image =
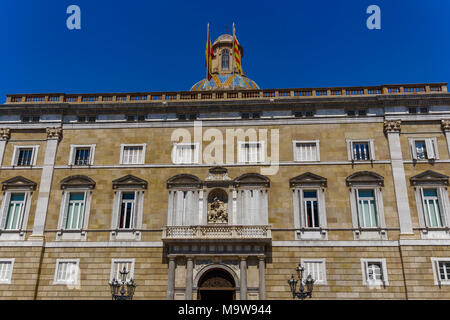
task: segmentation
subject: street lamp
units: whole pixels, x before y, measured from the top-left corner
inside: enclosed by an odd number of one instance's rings
[[[120,282],[116,279],[115,278],[110,282],[109,283],[113,300],[132,300],[135,291],[136,285],[133,279],[132,278],[128,281],[127,282],[126,277],[129,272],[127,271],[125,265],[123,269],[123,270],[119,272],[121,276],[122,280]]]
[[[306,287],[306,291],[305,293],[305,288],[303,285],[303,280],[302,282],[303,277],[304,267],[302,267],[300,263],[296,269],[298,276],[299,280],[295,280],[293,275],[291,275],[291,279],[287,280],[290,287],[292,293],[293,299],[298,298],[302,300],[308,297],[312,298],[313,285],[315,281],[311,276],[310,273],[307,277],[305,283]],[[297,293],[296,289],[298,281],[300,281],[300,285],[299,290]]]

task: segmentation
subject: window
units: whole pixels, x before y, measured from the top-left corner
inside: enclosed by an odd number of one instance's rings
[[[121,154],[120,163],[123,164],[144,164],[145,160],[145,154],[146,144],[134,145],[123,145],[122,143],[121,148]]]
[[[320,159],[319,148],[319,141],[293,141],[294,153],[294,161],[319,161]]]
[[[76,175],[65,178],[61,181],[62,197],[58,223],[57,240],[86,240],[86,230],[88,226],[89,219],[90,205],[92,197],[92,191],[95,187],[95,182],[87,176]]]
[[[57,259],[54,280],[54,284],[61,284],[74,285],[78,283],[79,273],[79,259],[69,260],[63,260]]]
[[[135,260],[133,259],[112,259],[110,280],[111,282],[114,278],[115,279],[121,283],[122,277],[120,273],[121,272],[122,272],[124,268],[128,273],[126,277],[127,282],[133,278],[134,278],[134,266]]]
[[[410,182],[414,189],[419,220],[419,224],[423,238],[449,238],[449,233],[444,229],[449,226],[450,214],[450,207],[448,193],[447,189],[449,177],[433,171],[429,170],[410,178]]]
[[[121,196],[122,196],[120,205],[119,228],[122,229],[131,229],[134,227],[135,219],[135,206],[136,208],[135,201],[135,192],[123,192]]]
[[[241,225],[250,225],[259,226],[268,224],[268,189],[270,186],[270,182],[267,177],[254,173],[247,173],[235,179],[235,184],[238,185],[236,196],[236,204],[237,206],[236,219],[232,224]]]
[[[310,228],[318,228],[319,226],[318,202],[317,191],[313,190],[303,190],[303,201],[302,206],[303,206],[302,210],[304,214],[305,227]]]
[[[36,183],[23,177],[19,176],[5,181],[1,184],[4,191],[0,212],[0,230],[6,230],[11,231],[6,233],[0,233],[0,240],[23,240],[25,234],[24,229],[26,229],[30,208],[31,199],[33,191],[36,189]]]
[[[84,123],[94,123],[96,121],[96,117],[94,116],[78,116],[77,118],[77,122]]]
[[[265,160],[265,155],[264,142],[239,142],[238,147],[239,147],[238,156],[238,162],[243,163],[255,163],[264,162]]]
[[[230,69],[229,62],[230,58],[229,51],[227,49],[223,49],[225,50],[222,50],[222,70],[228,70]]]
[[[350,206],[354,231],[355,240],[366,240],[387,239],[386,227],[383,202],[382,189],[384,185],[384,178],[376,173],[367,171],[361,171],[351,175],[346,179],[346,183],[350,190]]]
[[[374,190],[363,189],[359,189],[357,192],[358,212],[359,222],[361,228],[374,228],[378,227],[378,222],[376,204]]]
[[[14,263],[14,259],[3,259],[1,260],[0,261],[0,284],[11,284],[13,268]]]
[[[145,115],[127,115],[126,118],[128,122],[145,121]]]
[[[67,230],[77,230],[82,229],[85,206],[85,192],[69,192],[69,199],[67,207],[67,210],[65,214],[64,228]]]
[[[450,258],[435,258],[431,258],[433,272],[434,276],[435,284],[440,286],[441,285],[450,285]]]
[[[92,165],[93,165],[95,149],[95,145],[71,145],[71,149],[69,157],[69,165],[83,166]]]
[[[356,140],[355,141],[349,140],[347,140],[347,141],[349,160],[356,161],[362,161],[375,160],[374,147],[373,140],[360,141]]]
[[[40,117],[38,116],[22,116],[22,122],[38,122],[40,121]]]
[[[244,112],[246,113],[241,113],[241,118],[244,119],[248,119],[252,118],[253,119],[260,119],[261,115],[261,113],[260,112],[256,112],[252,113]]]
[[[439,159],[437,148],[437,138],[423,138],[421,139],[409,139],[410,143],[412,158],[415,160],[422,160]]]
[[[174,145],[172,155],[172,159],[173,163],[178,164],[191,164],[198,163],[198,148],[199,144],[197,143],[174,143]]]
[[[424,211],[426,224],[427,227],[444,227],[444,220],[442,215],[438,197],[438,189],[422,189],[422,195]]]
[[[301,259],[301,264],[304,268],[304,271],[303,275],[305,280],[310,274],[313,279],[314,280],[314,285],[325,285],[327,284],[326,275],[326,270],[325,259]]]
[[[35,146],[14,146],[14,149],[12,161],[11,165],[14,166],[34,166],[36,165],[37,155],[39,148],[38,144]]]
[[[9,193],[9,201],[5,217],[5,222],[2,229],[7,230],[20,230],[22,226],[22,222],[24,214],[26,198],[26,193]]]
[[[293,188],[293,197],[294,201],[293,205],[294,211],[294,221],[295,229],[298,229],[296,233],[296,239],[326,239],[326,230],[319,230],[327,227],[326,226],[325,197],[325,188],[327,184],[326,178],[308,172],[291,179],[290,180],[290,187]]]
[[[202,181],[196,176],[185,174],[180,174],[168,179],[167,186],[169,190],[168,213],[168,217],[167,224],[170,226],[179,226],[207,224],[206,211],[204,217],[199,217],[199,203],[204,199],[199,200],[201,195],[203,198],[203,191],[201,191],[202,185]]]
[[[361,259],[361,263],[363,278],[363,285],[372,286],[389,286],[388,280],[386,264],[386,259]]]
[[[132,175],[128,175],[113,181],[113,190],[115,190],[114,194],[112,220],[111,229],[114,229],[111,233],[111,240],[140,240],[141,235],[140,230],[142,227],[142,220],[144,204],[144,191],[147,187],[147,182],[144,180]]]
[[[348,116],[366,116],[367,114],[367,109],[350,109],[346,111]]]
[[[315,112],[311,110],[306,110],[308,111],[297,111],[293,112],[295,118],[309,117],[313,117],[315,113]]]

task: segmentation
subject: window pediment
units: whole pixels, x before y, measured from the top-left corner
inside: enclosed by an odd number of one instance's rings
[[[291,188],[296,186],[305,185],[319,185],[323,187],[327,187],[327,179],[318,175],[313,174],[313,173],[308,172],[303,174],[302,174],[290,179],[289,183]]]
[[[96,184],[94,180],[86,176],[82,175],[73,175],[75,176],[70,176],[63,179],[60,183],[61,189],[74,188],[85,188],[94,189]]]
[[[428,170],[424,172],[410,178],[410,182],[412,186],[420,184],[438,184],[449,185],[449,177],[447,176],[431,170]]]
[[[37,184],[34,182],[21,176],[18,176],[7,180],[2,183],[2,190],[13,189],[25,189],[36,190],[36,188]]]
[[[253,186],[270,187],[270,180],[265,176],[255,173],[248,173],[240,176],[234,180],[234,185],[235,187],[244,186]]]
[[[349,186],[361,184],[366,184],[384,186],[384,178],[380,175],[376,173],[368,171],[362,171],[354,173],[346,178],[346,185]]]
[[[127,175],[125,176],[115,180],[112,182],[113,186],[113,189],[126,188],[132,188],[147,189],[147,185],[148,185],[147,181],[132,175]]]
[[[188,187],[201,188],[202,186],[202,180],[201,180],[197,177],[193,175],[187,174],[179,174],[168,179],[167,182],[167,188],[184,187]]]

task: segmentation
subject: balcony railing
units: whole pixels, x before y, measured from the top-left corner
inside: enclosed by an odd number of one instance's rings
[[[280,89],[244,90],[230,90],[217,92],[211,91],[204,91],[194,92],[190,91],[170,92],[148,92],[134,93],[82,94],[49,93],[35,94],[8,94],[6,104],[17,104],[24,103],[28,104],[65,103],[75,104],[84,103],[160,103],[166,101],[172,102],[177,101],[184,102],[188,101],[215,100],[254,99],[305,99],[329,97],[334,98],[342,98],[350,96],[396,95],[403,94],[446,93],[447,89],[447,83],[434,83],[430,84],[411,84],[389,85],[358,87],[316,88]]]
[[[204,239],[248,239],[271,239],[271,231],[270,226],[266,225],[253,226],[233,225],[201,225],[199,226],[168,226],[163,229],[163,234],[162,239],[165,240],[186,240],[193,239],[191,240]]]

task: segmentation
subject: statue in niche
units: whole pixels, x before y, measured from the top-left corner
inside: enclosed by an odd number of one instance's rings
[[[224,191],[219,189],[212,192],[208,198],[208,223],[213,224],[224,224],[228,223],[228,209],[227,196]]]

